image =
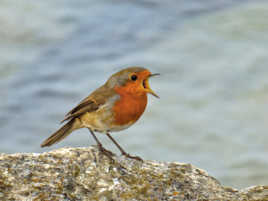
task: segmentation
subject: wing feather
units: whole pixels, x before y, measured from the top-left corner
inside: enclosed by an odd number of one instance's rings
[[[65,117],[61,122],[61,123],[67,120],[69,120],[77,117],[86,112],[91,112],[97,110],[99,107],[98,103],[97,105],[93,100],[87,100],[83,102],[82,102],[79,104],[69,112],[67,113]]]
[[[102,105],[110,98],[116,94],[105,85],[104,85],[96,90],[86,98],[79,103],[79,104],[66,114],[64,119],[61,122],[61,123],[65,121],[70,120],[79,116],[87,112],[91,112],[95,111]]]

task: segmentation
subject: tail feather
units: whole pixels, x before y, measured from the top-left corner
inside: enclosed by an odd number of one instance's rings
[[[57,143],[62,140],[70,134],[73,130],[77,129],[77,127],[75,125],[75,119],[72,120],[68,122],[57,131],[54,133],[41,144],[41,147],[51,146],[52,145],[56,143]]]

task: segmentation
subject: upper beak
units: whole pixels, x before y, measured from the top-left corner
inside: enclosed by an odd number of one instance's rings
[[[150,88],[147,78],[145,82],[146,86],[147,92],[151,94],[157,98],[161,98]],[[158,73],[153,73],[155,74],[151,74],[147,77],[150,78],[151,77],[161,75]]]
[[[155,74],[150,74],[149,77],[158,76],[161,74],[159,73],[153,73]]]

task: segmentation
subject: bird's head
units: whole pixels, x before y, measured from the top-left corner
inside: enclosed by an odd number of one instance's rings
[[[159,98],[159,97],[150,87],[149,82],[149,78],[155,76],[159,75],[158,73],[152,74],[148,69],[141,67],[130,67],[122,70],[114,74],[110,77],[106,83],[107,86],[111,88],[123,90],[125,93],[129,93],[134,95],[147,94],[147,93],[151,94],[156,97]]]

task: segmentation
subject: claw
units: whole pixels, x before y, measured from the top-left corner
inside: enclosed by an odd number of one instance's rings
[[[127,153],[124,153],[122,154],[128,158],[134,159],[139,161],[143,162],[143,159],[138,156],[131,156],[131,155]]]
[[[110,151],[106,149],[101,145],[98,145],[99,151],[105,155],[114,162],[114,159],[112,158],[115,154]]]

